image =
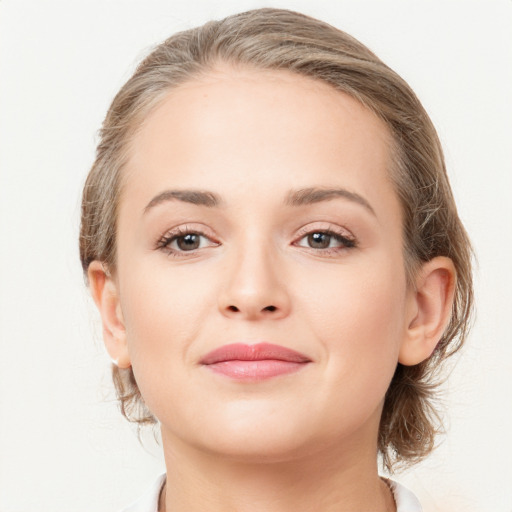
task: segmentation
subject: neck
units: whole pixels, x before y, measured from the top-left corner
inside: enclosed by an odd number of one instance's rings
[[[236,512],[308,512],[312,510],[324,512],[361,512],[365,511],[392,512],[396,510],[391,491],[378,475],[376,460],[376,450],[370,450],[366,453],[353,449],[355,457],[340,450],[329,449],[289,460],[273,461],[249,461],[223,457],[216,454],[202,452],[186,446],[182,446],[174,439],[171,444],[167,442],[163,433],[164,447],[173,446],[172,450],[166,449],[167,482],[161,497],[159,512]]]

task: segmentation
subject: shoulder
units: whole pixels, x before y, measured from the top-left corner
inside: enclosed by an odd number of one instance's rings
[[[420,503],[415,495],[411,491],[401,484],[395,481],[391,480],[386,480],[393,494],[396,504],[397,512],[422,512],[422,508]]]
[[[119,512],[158,512],[158,501],[161,489],[165,481],[166,476],[164,472],[164,474],[160,475],[149,490],[135,502],[126,508]]]

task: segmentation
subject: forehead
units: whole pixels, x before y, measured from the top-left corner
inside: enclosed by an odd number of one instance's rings
[[[265,71],[224,67],[171,90],[163,100],[146,118],[132,141],[125,177],[126,189],[136,190],[138,198],[144,195],[147,200],[160,188],[205,188],[227,193],[245,190],[255,196],[257,192],[268,194],[283,192],[293,186],[299,188],[314,185],[342,185],[364,195],[372,196],[392,188],[388,176],[391,136],[386,126],[378,117],[352,97],[323,82],[286,71]]]

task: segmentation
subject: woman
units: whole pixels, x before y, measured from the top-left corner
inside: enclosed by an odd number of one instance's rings
[[[436,132],[417,98],[404,81],[358,41],[323,22],[289,11],[260,8],[172,36],[147,57],[117,95],[105,119],[96,159],[84,189],[80,243],[82,264],[102,318],[105,344],[114,362],[113,375],[123,413],[134,422],[160,424],[167,471],[147,497],[128,510],[155,511],[236,510],[417,511],[421,506],[408,490],[378,475],[378,453],[386,469],[420,460],[432,450],[437,426],[432,396],[441,363],[463,344],[472,304],[470,245],[454,205]]]

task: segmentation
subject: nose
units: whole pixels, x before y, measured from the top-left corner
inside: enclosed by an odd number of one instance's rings
[[[274,319],[284,318],[289,314],[291,306],[290,299],[284,280],[284,272],[280,268],[275,254],[266,249],[254,250],[250,249],[236,253],[232,260],[226,268],[225,275],[221,277],[224,285],[219,296],[219,308],[222,314],[229,317],[247,320]]]

